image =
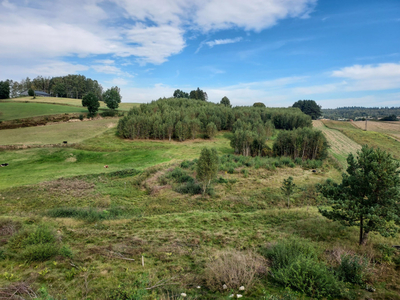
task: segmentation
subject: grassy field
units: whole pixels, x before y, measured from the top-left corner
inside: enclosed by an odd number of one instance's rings
[[[329,153],[335,158],[336,158],[342,167],[346,167],[347,163],[346,159],[347,159],[348,154],[352,153],[355,154],[357,150],[361,150],[361,146],[348,137],[338,130],[327,128],[321,120],[317,120],[313,122],[313,127],[317,129],[322,131],[325,135],[327,139],[330,146]]]
[[[60,114],[67,113],[87,113],[87,109],[84,107],[76,107],[70,106],[49,104],[31,103],[4,102],[3,102],[0,102],[0,121],[19,119],[29,118],[39,116]]]
[[[49,126],[0,131],[0,141],[6,138],[12,143],[54,143],[62,135],[78,142],[74,147],[28,149],[0,151],[0,163],[9,163],[8,167],[0,168],[0,289],[0,293],[15,294],[25,298],[30,296],[17,293],[29,288],[44,299],[162,299],[232,299],[231,294],[242,294],[244,299],[310,299],[315,297],[285,295],[285,289],[274,281],[270,272],[271,264],[265,260],[264,253],[279,241],[295,239],[314,248],[319,261],[335,271],[343,254],[356,254],[365,256],[370,263],[366,283],[375,288],[376,292],[366,291],[366,285],[344,285],[350,299],[400,300],[400,278],[396,268],[400,267],[400,253],[390,246],[400,244],[400,238],[387,238],[371,233],[369,243],[364,248],[357,245],[358,229],[327,220],[318,213],[317,207],[327,203],[317,192],[315,185],[329,179],[340,180],[341,172],[327,162],[317,168],[317,172],[295,164],[290,159],[240,157],[232,155],[228,132],[221,132],[212,140],[195,139],[185,141],[123,140],[116,136],[115,118],[95,121],[65,123]],[[221,157],[220,170],[211,190],[205,196],[184,193],[182,182],[172,179],[171,174],[177,170],[192,178],[196,178],[195,161],[203,147],[215,147]],[[254,274],[241,276],[254,276],[252,284],[231,285],[226,291],[222,287],[223,281],[210,281],[211,270],[226,274],[244,263],[246,257],[251,257],[259,262]],[[323,130],[332,146],[331,153],[339,159],[360,147],[340,132],[315,121],[314,126]],[[297,188],[290,199],[290,209],[280,189],[283,179],[293,176]],[[228,253],[233,258],[240,254],[234,264],[216,266],[221,253]],[[358,130],[354,126],[338,123],[339,130]],[[245,285],[243,290],[238,290],[238,285]]]
[[[36,97],[36,99],[32,99],[32,97],[20,97],[22,98],[18,98],[8,99],[14,102],[20,102],[39,103],[58,104],[62,104],[81,107],[82,105],[82,100],[80,99],[67,98],[51,97]],[[127,111],[131,108],[140,105],[140,103],[120,103],[118,109],[123,111]],[[104,102],[100,102],[100,108],[107,108],[106,104]]]
[[[324,120],[322,121],[325,125],[325,126],[331,129],[335,129],[340,131],[348,137],[355,142],[360,145],[368,145],[368,146],[381,149],[391,153],[395,159],[400,159],[400,142],[385,133],[372,131],[365,131],[350,123],[351,122]]]
[[[78,143],[89,138],[95,137],[108,129],[116,126],[118,119],[116,118],[103,119],[90,121],[86,119],[83,121],[76,120],[68,122],[56,123],[50,125],[13,129],[0,130],[0,145],[23,145],[60,144],[64,141],[68,141],[68,143]]]

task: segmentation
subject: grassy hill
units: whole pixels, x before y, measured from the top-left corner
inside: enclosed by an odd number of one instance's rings
[[[341,293],[326,297],[340,299],[399,299],[400,281],[398,274],[400,254],[392,245],[400,245],[400,237],[386,238],[372,233],[367,247],[358,247],[358,229],[327,220],[318,213],[317,207],[327,203],[316,191],[315,185],[329,179],[340,180],[342,172],[330,158],[313,169],[288,158],[235,156],[230,145],[229,132],[221,131],[212,139],[198,139],[181,142],[163,140],[127,140],[116,137],[115,118],[0,131],[0,144],[51,144],[66,140],[75,146],[5,150],[0,150],[0,163],[9,163],[7,167],[0,168],[0,290],[6,297],[13,294],[26,298],[30,297],[23,291],[33,291],[43,299],[230,299],[232,294],[241,294],[243,299],[322,299],[314,294],[302,295],[279,284],[271,271],[272,265],[267,253],[287,241],[293,241],[297,248],[286,253],[307,251],[315,256],[301,262],[310,266],[324,278],[320,282],[315,272],[310,280],[314,285],[314,292],[323,290],[323,284],[330,281]],[[324,131],[332,147],[330,153],[343,165],[346,155],[359,149],[360,142],[368,138],[375,146],[387,142],[346,123],[323,122],[314,122],[314,126]],[[220,157],[220,169],[212,187],[204,197],[196,192],[196,161],[203,147],[215,147]],[[344,255],[358,255],[369,263],[362,284],[332,282]],[[292,176],[297,188],[291,198],[289,209],[280,188],[284,179]],[[271,147],[276,135],[267,142]]]
[[[35,117],[39,116],[52,115],[64,113],[86,113],[87,109],[84,107],[78,107],[62,105],[47,104],[37,103],[29,103],[7,102],[0,102],[0,121],[20,119]]]
[[[20,97],[22,98],[18,98],[8,99],[13,101],[14,102],[21,102],[38,103],[59,104],[64,104],[66,105],[82,107],[82,100],[80,99],[67,98],[51,97],[36,97],[36,99],[32,99],[32,97]],[[140,103],[120,103],[118,109],[123,111],[127,111],[131,108],[140,105]],[[106,104],[104,102],[100,102],[100,108],[107,108]]]

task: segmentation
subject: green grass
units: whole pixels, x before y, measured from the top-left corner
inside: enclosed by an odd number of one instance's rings
[[[82,100],[80,99],[67,98],[51,97],[36,97],[36,99],[32,99],[32,97],[20,97],[22,98],[19,98],[7,99],[14,102],[21,102],[40,103],[59,104],[75,106],[81,107],[82,105]],[[124,103],[124,102],[119,104],[119,106],[118,110],[127,111],[131,108],[135,107],[140,105],[140,103]],[[103,108],[107,108],[106,104],[104,102],[100,102],[100,107]]]
[[[30,184],[62,177],[69,177],[86,174],[94,174],[104,172],[111,172],[131,168],[142,169],[165,162],[176,160],[197,158],[204,146],[216,147],[221,154],[234,152],[229,145],[229,141],[221,134],[213,140],[199,140],[183,142],[178,142],[138,140],[133,141],[121,139],[115,136],[115,127],[93,138],[87,140],[73,148],[52,148],[30,149],[0,152],[2,163],[9,163],[8,167],[1,169],[0,178],[0,188]],[[58,141],[69,140],[60,135],[61,140],[57,140],[57,129],[45,139],[49,141]],[[86,135],[97,133],[98,129],[92,132],[86,131]],[[64,125],[51,125],[67,129]],[[102,120],[107,124],[111,120]],[[86,124],[96,121],[82,122]],[[20,131],[26,133],[25,128]],[[106,164],[109,168],[105,169]]]
[[[360,145],[367,145],[374,148],[379,148],[392,154],[395,159],[400,159],[400,142],[389,136],[383,133],[376,132],[372,131],[365,131],[354,126],[350,122],[334,121],[324,121],[324,123],[328,128],[340,130],[344,134],[351,139]]]
[[[112,127],[116,126],[118,119],[114,118],[115,119],[105,119],[90,121],[65,122],[51,125],[22,128],[0,130],[0,145],[12,145],[59,144],[64,141],[68,141],[68,143],[79,143],[86,139],[95,137]]]
[[[0,121],[19,119],[29,118],[38,116],[51,115],[66,113],[86,113],[87,109],[84,107],[76,107],[70,106],[49,104],[33,103],[2,102],[0,102],[0,110],[2,113],[0,116]]]

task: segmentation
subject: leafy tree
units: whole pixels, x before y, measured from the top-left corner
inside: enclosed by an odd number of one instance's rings
[[[35,95],[35,93],[33,89],[31,87],[28,91],[28,95],[32,97],[36,96]]]
[[[293,181],[293,179],[290,175],[286,180],[285,178],[282,184],[281,189],[283,193],[287,198],[288,202],[288,209],[290,206],[290,196],[295,192],[296,186]]]
[[[195,99],[205,101],[209,100],[208,99],[207,93],[202,90],[198,87],[197,90],[192,90],[189,95],[190,100],[191,99]]]
[[[228,107],[231,107],[230,100],[225,96],[221,99],[220,104],[224,105]]]
[[[121,101],[120,89],[116,86],[109,89],[103,94],[103,101],[106,103],[107,107],[114,110],[118,108],[119,104]]]
[[[207,136],[211,139],[215,136],[218,130],[217,129],[216,125],[212,122],[211,121],[208,125],[207,123],[206,132]]]
[[[210,149],[206,148],[203,148],[199,159],[197,165],[197,178],[202,184],[203,196],[207,188],[210,184],[212,179],[216,178],[218,171],[219,164],[219,160],[217,152],[215,148]]]
[[[253,105],[253,107],[266,107],[264,103],[260,102],[255,102]]]
[[[357,152],[357,159],[351,153],[347,159],[348,164],[347,173],[342,174],[342,182],[337,184],[329,180],[323,185],[318,186],[321,193],[331,201],[332,208],[328,209],[320,208],[319,210],[322,215],[330,219],[339,221],[346,226],[359,226],[359,244],[362,245],[366,244],[369,232],[377,232],[384,236],[394,236],[399,229],[400,215],[400,209],[399,172],[400,163],[392,158],[390,154],[378,149],[375,150],[364,145],[361,150]]]
[[[10,86],[9,81],[0,81],[0,99],[6,99],[10,98]]]
[[[174,91],[173,96],[175,98],[189,98],[189,94],[181,90],[178,89]]]
[[[318,119],[322,114],[321,110],[321,106],[320,106],[313,100],[300,100],[296,102],[295,102],[292,107],[296,107],[298,108],[304,113],[310,116],[314,120]]]
[[[89,115],[87,116],[93,117],[99,109],[100,105],[99,101],[96,95],[92,92],[91,92],[82,97],[82,106],[87,107],[89,112]]]

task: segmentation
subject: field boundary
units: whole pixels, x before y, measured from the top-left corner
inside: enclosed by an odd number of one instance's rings
[[[45,144],[19,145],[0,145],[0,149],[5,150],[18,150],[34,148],[63,148],[74,147],[78,144],[77,143],[65,144],[59,143],[57,144]]]

